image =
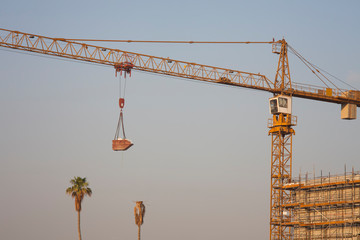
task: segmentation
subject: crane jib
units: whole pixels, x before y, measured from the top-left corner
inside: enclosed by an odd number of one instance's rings
[[[353,104],[360,107],[360,99],[359,94],[354,91],[351,95],[349,90],[339,91],[336,89],[331,89],[332,94],[329,95],[326,88],[306,85],[302,85],[292,82],[291,89],[280,90],[275,88],[273,83],[264,75],[211,66],[164,58],[142,54],[123,51],[118,49],[113,49],[71,41],[61,38],[54,38],[3,29],[0,29],[0,46],[2,47],[29,51],[41,54],[51,55],[100,64],[118,66],[125,63],[131,63],[133,69],[184,78],[229,85],[266,91],[276,94],[280,92],[297,97],[339,104]]]

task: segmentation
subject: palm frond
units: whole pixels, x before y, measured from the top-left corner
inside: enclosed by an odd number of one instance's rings
[[[89,183],[86,180],[86,178],[76,177],[74,177],[74,178],[70,180],[71,186],[66,189],[66,194],[71,195],[72,198],[75,198],[75,208],[77,211],[81,211],[81,204],[83,199],[86,195],[90,197],[92,195],[92,191],[91,188],[88,187]]]

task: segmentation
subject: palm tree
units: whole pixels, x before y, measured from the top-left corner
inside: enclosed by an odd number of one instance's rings
[[[86,178],[76,177],[74,177],[74,178],[70,180],[70,182],[72,186],[67,188],[66,190],[66,194],[71,195],[75,200],[75,209],[78,213],[78,228],[79,240],[81,240],[80,219],[81,204],[83,199],[86,195],[90,197],[92,194],[92,190],[88,187],[89,183],[86,180]]]
[[[134,206],[135,223],[138,227],[138,240],[140,240],[140,228],[143,223],[143,221],[145,213],[145,204],[144,206],[143,201],[137,201],[136,204],[135,208]]]

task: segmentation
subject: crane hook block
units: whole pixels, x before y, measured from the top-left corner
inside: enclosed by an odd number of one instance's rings
[[[121,110],[124,106],[125,102],[124,98],[120,98],[119,101],[119,106]]]

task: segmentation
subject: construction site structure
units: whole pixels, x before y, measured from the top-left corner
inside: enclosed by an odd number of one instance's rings
[[[288,220],[285,224],[292,227],[291,235],[292,239],[299,240],[328,239],[355,240],[360,240],[360,171],[355,172],[354,170],[351,172],[346,172],[342,175],[334,175],[322,176],[309,178],[308,173],[304,176],[299,175],[299,178],[283,186],[283,188],[288,190],[291,195],[290,201],[282,206],[284,210],[283,214],[289,216]]]
[[[130,73],[134,70],[219,84],[265,91],[273,94],[273,98],[269,98],[270,112],[273,116],[268,122],[269,134],[272,138],[271,158],[270,225],[270,240],[287,240],[292,238],[293,225],[289,224],[293,216],[293,211],[289,210],[288,214],[284,214],[285,208],[292,198],[292,191],[284,186],[291,183],[292,179],[292,137],[295,133],[293,128],[297,123],[297,118],[292,115],[292,97],[296,97],[338,104],[341,106],[341,119],[356,119],[356,111],[360,104],[360,91],[339,89],[333,84],[335,88],[328,86],[322,87],[296,83],[291,80],[289,67],[288,54],[289,49],[319,78],[322,74],[319,69],[305,59],[289,45],[284,39],[280,40],[260,43],[271,44],[273,53],[279,54],[278,64],[274,81],[262,74],[229,69],[166,58],[153,56],[104,47],[92,45],[72,39],[56,38],[4,29],[0,29],[0,47],[14,49],[99,64],[112,66],[117,70],[126,70]],[[256,42],[242,42],[247,44]],[[124,66],[132,66],[125,69]]]

